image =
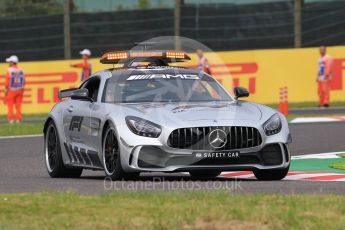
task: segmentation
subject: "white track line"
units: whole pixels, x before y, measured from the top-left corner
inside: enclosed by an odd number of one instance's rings
[[[291,158],[292,160],[301,159],[324,159],[337,158],[341,158],[342,157],[336,155],[338,154],[345,153],[345,149],[344,151],[334,152],[321,153],[313,154],[309,154],[297,156],[292,156]]]
[[[233,176],[229,175],[229,174],[225,176],[224,175],[220,175],[224,177],[229,177],[243,179],[249,179],[253,177],[255,177],[253,173],[248,173],[247,175]]]
[[[290,175],[287,176],[283,179],[288,180],[304,180],[309,178],[323,176],[328,176],[333,175],[335,174],[327,173],[310,173],[312,174],[306,173],[300,173],[302,174]]]
[[[330,122],[345,121],[345,117],[343,116],[339,116],[341,117],[301,117],[293,119],[290,123],[313,123],[326,122]]]
[[[345,174],[332,173],[326,172],[308,172],[290,171],[286,177],[282,180],[301,181],[301,180],[308,181],[335,181],[340,182],[345,181]],[[243,179],[251,179],[256,180],[256,179],[253,173],[249,171],[240,171],[238,172],[223,172],[221,176],[220,177],[230,178]],[[333,176],[335,177],[333,178],[329,178]],[[322,178],[322,177],[326,177],[327,178]],[[319,178],[316,177],[321,177]],[[341,178],[338,177],[343,177]]]
[[[42,134],[38,134],[36,135],[26,135],[12,136],[6,136],[0,137],[0,139],[12,139],[21,138],[25,138],[30,137],[28,138],[33,137],[43,137],[43,136]]]

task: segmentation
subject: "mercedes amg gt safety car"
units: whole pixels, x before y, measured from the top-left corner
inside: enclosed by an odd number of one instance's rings
[[[46,120],[44,127],[44,152],[47,171],[51,177],[79,177],[83,169],[104,170],[107,177],[117,180],[137,177],[142,172],[189,172],[192,177],[215,177],[224,171],[251,170],[259,180],[280,180],[288,174],[290,162],[289,144],[291,140],[287,121],[281,113],[269,107],[238,99],[250,95],[245,88],[235,87],[233,97],[211,76],[195,69],[171,66],[168,64],[191,60],[186,53],[178,51],[122,51],[105,53],[100,60],[104,64],[117,64],[121,67],[108,69],[95,73],[77,88],[59,91],[59,98],[63,100],[56,104]]]

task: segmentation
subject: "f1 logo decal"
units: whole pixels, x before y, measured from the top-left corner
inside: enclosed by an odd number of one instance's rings
[[[72,131],[75,129],[79,130],[77,131],[80,132],[83,119],[83,117],[79,116],[73,116],[70,123],[69,130]]]

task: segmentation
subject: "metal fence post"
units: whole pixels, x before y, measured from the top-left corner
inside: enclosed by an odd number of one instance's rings
[[[64,9],[63,22],[64,40],[64,58],[67,59],[71,59],[71,39],[70,22],[70,18],[71,4],[71,0],[64,0]]]
[[[302,47],[302,39],[301,18],[302,11],[301,9],[303,0],[294,0],[294,46],[297,48]]]
[[[174,28],[175,44],[175,48],[176,50],[180,50],[181,49],[180,36],[180,29],[181,5],[181,0],[175,0],[174,20]]]

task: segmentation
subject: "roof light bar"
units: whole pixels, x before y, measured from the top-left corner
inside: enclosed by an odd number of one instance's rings
[[[109,52],[104,54],[101,58],[100,62],[104,64],[115,64],[122,60],[138,58],[155,58],[164,60],[166,63],[179,62],[190,60],[191,60],[189,56],[184,52],[180,51],[117,51],[113,52]]]
[[[160,51],[131,51],[130,53],[130,57],[158,57],[162,57],[163,55],[164,54]]]

